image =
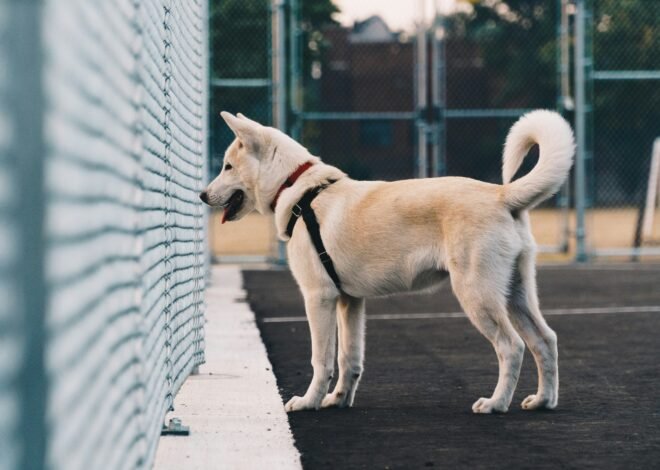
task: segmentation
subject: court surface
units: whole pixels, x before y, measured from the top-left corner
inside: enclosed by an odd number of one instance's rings
[[[559,338],[560,401],[555,411],[523,411],[519,405],[523,398],[536,391],[536,371],[530,353],[526,352],[521,378],[509,412],[502,415],[473,415],[470,407],[477,398],[490,395],[497,380],[497,360],[490,344],[468,323],[447,284],[433,295],[403,295],[367,301],[367,332],[365,370],[353,408],[290,413],[288,418],[305,468],[364,469],[465,468],[656,468],[660,459],[660,265],[597,265],[584,267],[552,266],[539,268],[538,280],[542,310]],[[272,364],[283,400],[304,393],[311,377],[309,329],[304,317],[302,298],[289,272],[281,270],[244,271],[245,287]]]

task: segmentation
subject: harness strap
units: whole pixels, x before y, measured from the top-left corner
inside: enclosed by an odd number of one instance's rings
[[[325,269],[337,288],[341,291],[341,283],[336,271],[332,260],[328,254],[323,243],[320,232],[320,226],[313,210],[311,207],[311,203],[321,191],[322,191],[336,180],[331,180],[326,184],[313,188],[307,191],[298,202],[292,208],[292,213],[288,223],[286,233],[291,237],[297,221],[302,216],[313,244],[321,262]]]

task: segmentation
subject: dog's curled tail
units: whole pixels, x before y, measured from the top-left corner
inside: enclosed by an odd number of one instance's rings
[[[553,195],[565,180],[572,165],[575,147],[572,128],[558,113],[546,110],[535,110],[521,117],[510,129],[504,148],[503,163],[504,202],[511,210],[523,210],[531,208]],[[529,150],[536,143],[539,147],[539,161],[529,173],[512,182],[512,179],[522,163]]]

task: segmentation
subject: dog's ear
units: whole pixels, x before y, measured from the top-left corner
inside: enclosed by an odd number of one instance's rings
[[[254,125],[258,127],[264,127],[259,123],[249,118],[243,114],[239,112],[238,114],[237,112],[237,117]]]
[[[239,118],[226,111],[222,111],[221,116],[239,140],[249,148],[256,150],[261,142],[261,132],[263,128],[259,123],[248,119],[239,113]]]

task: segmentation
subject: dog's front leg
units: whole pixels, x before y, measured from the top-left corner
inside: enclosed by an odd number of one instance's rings
[[[294,411],[310,409],[319,409],[323,399],[326,395],[333,376],[336,344],[336,315],[335,311],[337,298],[314,294],[309,295],[305,294],[305,307],[311,334],[313,378],[305,395],[301,397],[295,395],[285,406],[285,411]]]
[[[355,394],[363,369],[365,342],[365,324],[366,320],[364,299],[355,298],[342,294],[337,303],[337,308],[339,351],[338,355],[339,375],[335,389],[323,399],[322,407],[352,407]]]

